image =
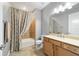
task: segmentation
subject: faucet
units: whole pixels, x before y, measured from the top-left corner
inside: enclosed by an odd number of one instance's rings
[[[62,32],[60,33],[58,32],[57,36],[60,37],[64,38],[64,34]]]

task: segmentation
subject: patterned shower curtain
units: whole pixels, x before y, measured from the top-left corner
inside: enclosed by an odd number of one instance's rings
[[[19,24],[20,22],[19,27],[20,25],[20,33],[22,36],[22,33],[26,30],[28,17],[28,13],[24,11],[21,11],[21,16]]]
[[[20,35],[26,27],[27,25],[27,23],[28,13],[19,9],[18,9],[11,7],[11,39],[10,50],[13,51],[19,51],[20,45],[20,41],[19,37]]]

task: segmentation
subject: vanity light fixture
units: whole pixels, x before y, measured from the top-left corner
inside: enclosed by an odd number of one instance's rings
[[[71,9],[73,5],[73,3],[71,3],[67,2],[64,6],[65,9]]]
[[[53,13],[59,13],[59,10],[56,8],[55,8]]]
[[[58,9],[60,9],[58,10],[62,12],[66,10],[63,8],[63,5],[60,5]]]
[[[68,2],[63,5],[58,6],[58,7],[53,10],[53,14],[56,14],[60,12],[63,12],[67,9],[71,9],[72,7],[73,6],[77,4],[77,3]]]

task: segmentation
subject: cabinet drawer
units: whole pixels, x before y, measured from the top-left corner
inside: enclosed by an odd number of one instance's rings
[[[79,47],[74,46],[69,44],[65,44],[64,42],[63,47],[63,48],[67,49],[75,53],[79,54]]]
[[[51,39],[50,38],[49,42],[55,45],[60,46],[61,46],[61,42]]]
[[[61,46],[61,42],[57,41],[54,40],[53,43],[54,41],[54,45]]]

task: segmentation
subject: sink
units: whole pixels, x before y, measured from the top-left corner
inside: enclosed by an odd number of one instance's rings
[[[65,38],[74,39],[79,40],[79,35],[65,35]]]

